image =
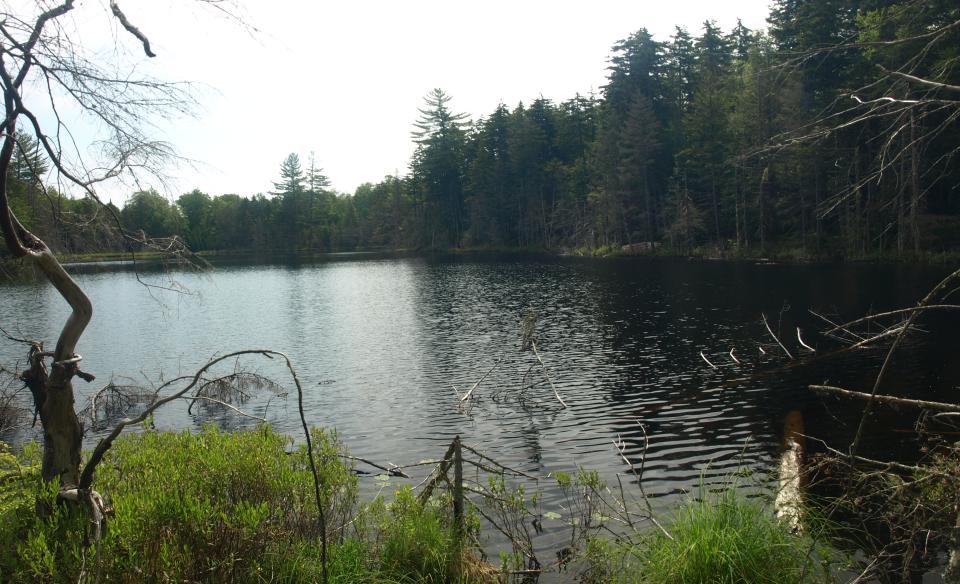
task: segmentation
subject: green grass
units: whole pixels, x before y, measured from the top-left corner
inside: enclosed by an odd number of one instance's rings
[[[304,448],[293,448],[290,439],[264,426],[252,432],[224,433],[209,425],[196,434],[151,431],[119,438],[101,465],[94,485],[115,510],[101,544],[102,582],[320,582],[322,571],[318,516]],[[343,450],[334,432],[312,431],[322,483],[330,546],[329,582],[426,582],[471,581],[459,570],[464,553],[453,538],[448,509],[435,501],[421,506],[407,489],[399,491],[391,502],[379,498],[363,505],[358,501],[356,475],[338,454]],[[19,458],[0,449],[0,582],[76,582],[82,568],[93,569],[93,550],[82,545],[87,518],[75,505],[53,504],[56,489],[39,481],[40,448],[31,444]]]
[[[759,498],[745,498],[734,485],[716,494],[708,493],[701,487],[699,495],[677,509],[671,522],[666,524],[672,539],[658,530],[652,530],[637,542],[630,543],[606,539],[593,539],[590,543],[586,555],[590,568],[588,581],[628,584],[789,584],[833,582],[829,567],[833,556],[827,547],[806,536],[793,534]]]
[[[196,433],[147,432],[120,437],[99,468],[95,485],[115,510],[101,546],[102,582],[221,582],[304,583],[321,581],[320,528],[305,451],[265,425],[253,431],[226,433],[208,425]],[[713,584],[814,583],[832,581],[828,566],[833,557],[827,547],[795,533],[776,519],[761,497],[746,498],[734,485],[716,494],[703,488],[664,522],[673,539],[656,530],[632,534],[632,541],[599,534],[589,526],[599,510],[585,503],[604,488],[596,473],[581,471],[575,481],[559,472],[558,481],[574,491],[568,508],[581,513],[580,528],[594,533],[574,563],[586,567],[583,582],[633,584]],[[455,537],[447,494],[421,505],[408,487],[401,488],[390,500],[380,497],[365,503],[359,501],[356,475],[340,455],[344,449],[333,432],[313,431],[327,525],[329,583],[423,583],[496,581],[491,568],[476,561]],[[82,571],[94,569],[93,549],[82,545],[88,517],[75,505],[55,503],[56,487],[42,484],[39,475],[40,447],[32,443],[17,457],[0,443],[0,582],[76,582]],[[466,541],[478,537],[479,519],[469,517]],[[527,504],[521,493],[512,511],[523,521]]]

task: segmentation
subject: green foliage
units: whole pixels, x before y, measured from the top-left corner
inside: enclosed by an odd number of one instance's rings
[[[322,571],[316,505],[304,447],[293,448],[290,439],[264,426],[250,432],[226,433],[208,425],[197,434],[148,431],[119,438],[99,468],[95,485],[115,510],[101,544],[102,582],[178,581],[203,582],[318,582]],[[327,519],[330,548],[329,573],[331,582],[446,582],[449,575],[459,579],[458,568],[463,552],[453,537],[445,507],[419,505],[408,489],[400,491],[389,505],[382,498],[361,507],[357,501],[357,478],[341,456],[342,448],[334,432],[312,430]],[[4,447],[0,454],[0,572],[5,582],[75,582],[83,567],[92,568],[94,550],[83,545],[87,519],[79,506],[55,503],[56,489],[39,481],[39,449],[33,445],[17,458]]]
[[[793,248],[804,258],[875,257],[891,253],[957,250],[956,237],[927,227],[959,217],[957,103],[951,92],[883,73],[883,68],[954,86],[960,85],[960,29],[951,26],[960,16],[955,0],[892,0],[862,5],[841,0],[774,0],[767,32],[752,32],[739,23],[727,34],[709,20],[695,34],[679,28],[667,42],[641,28],[613,45],[602,95],[577,96],[559,103],[543,97],[515,105],[497,104],[491,113],[472,124],[451,108],[451,96],[438,88],[427,95],[411,136],[415,146],[409,174],[362,185],[352,195],[335,194],[312,153],[305,167],[293,152],[281,163],[273,197],[187,193],[174,206],[151,191],[133,194],[122,213],[125,226],[157,238],[179,233],[197,250],[321,252],[377,248],[421,249],[456,248],[618,249],[626,243],[657,242],[664,252],[762,256],[781,248]],[[47,192],[34,180],[47,163],[26,136],[13,164],[9,203],[24,224],[69,251],[93,251],[54,212],[74,213],[73,202],[56,195],[57,206],[46,205]],[[96,245],[118,246],[99,219]],[[89,208],[78,220],[90,220]]]
[[[290,153],[283,161],[280,168],[281,181],[273,184],[278,191],[272,194],[283,196],[302,192],[304,177],[299,157],[296,153]]]
[[[398,578],[413,582],[436,583],[447,582],[448,572],[456,568],[460,558],[460,551],[448,518],[434,505],[421,506],[408,487],[397,492],[394,501],[386,506],[387,512],[382,516],[380,526],[383,536],[380,553],[382,571]]]
[[[183,232],[183,218],[179,209],[166,198],[155,190],[151,189],[134,193],[127,201],[120,214],[121,221],[126,229],[135,232],[143,230],[148,237],[159,238],[177,235]]]

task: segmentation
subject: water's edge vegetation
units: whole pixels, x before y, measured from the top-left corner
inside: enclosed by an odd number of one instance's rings
[[[0,450],[0,560],[0,571],[7,582],[65,582],[96,572],[101,582],[176,581],[205,582],[321,582],[318,517],[304,448],[267,427],[226,434],[210,424],[198,433],[145,431],[120,438],[99,471],[98,483],[110,509],[109,527],[98,550],[85,538],[69,536],[87,531],[89,520],[81,508],[56,502],[56,489],[39,480],[40,446],[31,442],[16,457],[5,447]],[[840,556],[825,544],[791,530],[773,515],[765,499],[740,495],[733,478],[725,490],[693,493],[666,523],[671,531],[643,530],[639,539],[626,525],[615,526],[591,498],[605,489],[595,474],[581,470],[575,478],[559,472],[555,478],[570,494],[571,507],[582,509],[584,517],[569,517],[573,538],[548,571],[559,569],[584,582],[828,582]],[[490,535],[481,507],[468,509],[459,535],[449,491],[438,490],[426,501],[405,486],[369,500],[360,500],[356,473],[334,432],[313,430],[330,544],[328,582],[495,582],[533,576],[539,571],[520,553],[502,552],[500,558],[485,558],[482,545]],[[536,498],[501,486],[502,505],[499,511],[523,523],[535,509]]]

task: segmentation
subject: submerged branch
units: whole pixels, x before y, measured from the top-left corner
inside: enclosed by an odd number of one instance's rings
[[[777,336],[772,330],[769,324],[765,313],[762,313],[762,319],[765,326],[767,330],[770,335],[776,342],[788,357],[792,360],[794,357],[790,352],[784,345]]]
[[[960,412],[960,404],[950,404],[950,403],[911,399],[873,393],[873,394],[850,390],[834,386],[820,385],[808,385],[809,389],[819,392],[831,393],[845,397],[866,400],[872,400],[876,402],[890,405],[916,407],[937,410],[947,412]]]

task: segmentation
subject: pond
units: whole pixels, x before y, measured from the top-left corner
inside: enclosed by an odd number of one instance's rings
[[[763,475],[776,471],[784,416],[793,409],[803,412],[807,433],[846,448],[863,404],[816,396],[805,386],[822,382],[869,391],[885,351],[881,349],[854,351],[835,358],[816,358],[798,346],[796,327],[822,352],[833,345],[818,333],[826,324],[808,309],[838,321],[914,303],[949,270],[942,266],[890,265],[789,265],[629,258],[604,260],[483,255],[422,257],[357,255],[268,263],[224,262],[207,272],[179,270],[135,272],[111,266],[76,266],[77,279],[93,299],[95,315],[79,346],[84,370],[97,376],[95,383],[76,382],[81,404],[107,381],[156,386],[164,379],[192,373],[212,357],[240,349],[268,348],[289,354],[304,386],[306,417],[311,424],[336,427],[352,454],[382,463],[408,464],[440,457],[455,434],[504,464],[541,477],[558,470],[595,469],[609,482],[629,470],[613,443],[622,439],[626,457],[638,465],[646,447],[644,486],[657,507],[664,509],[681,493],[744,469]],[[929,399],[950,399],[960,376],[955,344],[936,328],[903,349],[887,382],[892,392],[907,388]],[[68,308],[47,284],[4,284],[0,324],[15,335],[54,342]],[[916,448],[908,431],[914,419],[880,411],[863,452],[882,458],[910,457]],[[211,419],[228,428],[252,427],[256,423],[215,405],[176,403],[156,415],[155,425],[163,429],[194,428]],[[300,434],[296,400],[262,390],[241,407],[295,437]],[[521,349],[521,320],[529,312],[536,312],[535,343],[551,380],[568,408],[560,406],[533,351]],[[277,379],[289,392],[293,387],[277,362],[249,357],[239,365]],[[808,355],[804,366],[791,366],[765,329],[762,312],[793,353]],[[0,346],[0,361],[9,368],[25,359],[24,347],[6,340]],[[458,397],[489,371],[469,412],[458,408]],[[544,480],[544,509],[559,509],[563,498]]]

